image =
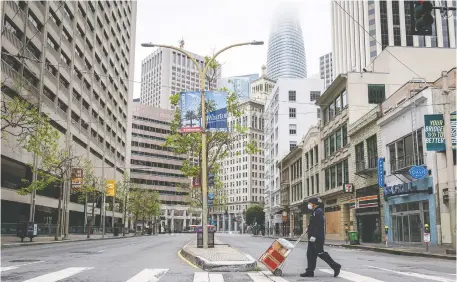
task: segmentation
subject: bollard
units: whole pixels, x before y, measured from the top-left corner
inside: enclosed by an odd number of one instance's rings
[[[430,231],[429,226],[430,225],[426,224],[424,226],[424,240],[426,247],[426,251],[428,254],[429,250],[430,235]]]
[[[389,228],[386,224],[385,229],[385,239],[386,247],[388,247],[388,230]]]

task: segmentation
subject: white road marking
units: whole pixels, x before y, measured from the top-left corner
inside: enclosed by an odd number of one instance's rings
[[[340,277],[350,281],[359,282],[384,282],[381,280],[379,280],[365,276],[350,272],[341,270],[339,276]],[[334,275],[334,271],[330,269],[319,269],[320,271]]]
[[[45,261],[36,261],[38,262],[33,262],[22,264],[12,266],[4,267],[0,267],[0,272],[16,269],[22,266],[38,263],[43,262]]]
[[[222,274],[218,274],[210,273],[209,276],[209,281],[212,282],[224,282],[224,279]]]
[[[127,281],[125,282],[156,282],[160,280],[168,271],[168,269],[143,269],[143,270]]]
[[[194,276],[193,282],[208,282],[210,281],[209,278],[208,272],[196,272],[195,271]]]
[[[442,277],[429,275],[417,273],[400,271],[396,271],[373,266],[366,265],[368,267],[381,270],[398,274],[407,276],[419,278],[429,280],[431,280],[443,282],[455,282],[455,279],[449,279]]]
[[[253,261],[256,261],[251,255],[247,254],[244,255],[249,259]]]
[[[262,271],[262,272],[265,276],[271,280],[275,281],[276,282],[287,282],[287,280],[285,280],[285,279],[278,276],[274,276],[274,274],[269,271]]]
[[[257,272],[253,273],[247,273],[250,278],[255,282],[271,282],[271,280],[262,273],[260,272]]]
[[[92,267],[71,267],[62,270],[50,273],[40,276],[24,281],[25,282],[53,282],[61,280],[72,276],[84,271],[89,270],[94,268]]]
[[[99,253],[103,252],[105,250],[98,250],[100,251],[96,251]]]

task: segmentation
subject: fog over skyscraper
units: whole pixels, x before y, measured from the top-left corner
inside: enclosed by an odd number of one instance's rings
[[[268,44],[267,65],[267,75],[273,79],[284,78],[307,78],[307,71],[305,51],[302,31],[298,11],[297,5],[293,3],[281,3],[275,10],[270,30],[270,35]]]

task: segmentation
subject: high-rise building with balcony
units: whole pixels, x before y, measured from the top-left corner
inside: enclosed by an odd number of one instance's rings
[[[196,221],[200,217],[193,216],[188,210],[186,203],[189,199],[189,190],[190,179],[184,176],[181,170],[182,164],[186,156],[176,156],[169,147],[164,146],[166,136],[171,134],[170,128],[171,122],[174,117],[174,111],[154,107],[137,103],[134,103],[133,111],[132,130],[131,159],[131,169],[130,180],[134,183],[140,184],[142,188],[158,191],[160,196],[161,207],[160,218],[160,227],[162,232],[168,229],[172,231],[181,231]]]
[[[154,52],[144,59],[141,64],[141,92],[140,101],[144,104],[165,109],[174,109],[169,100],[170,96],[177,92],[197,90],[201,89],[199,72],[193,62],[184,54],[168,48],[157,48]],[[216,74],[212,75],[209,70],[205,83],[205,89],[217,89],[221,73],[221,68],[219,68]],[[206,57],[190,53],[200,66],[200,68],[204,68]],[[211,77],[211,81],[207,80]]]
[[[267,62],[267,74],[271,79],[286,78],[307,78],[307,69],[305,51],[302,30],[296,5],[289,3],[283,3],[275,10],[275,14],[271,26],[268,45]]]
[[[136,1],[5,1],[1,3],[2,38],[1,45],[2,49],[1,62],[3,98],[20,97],[32,103],[51,119],[51,124],[71,143],[77,154],[91,160],[97,174],[106,179],[120,180],[130,160],[130,126],[133,86],[129,81],[133,80],[136,21]],[[18,195],[17,190],[25,185],[20,179],[32,180],[32,169],[28,166],[32,161],[32,155],[10,146],[15,139],[9,135],[8,140],[12,142],[2,142],[1,164],[2,168],[2,221],[7,222],[28,219],[31,197]],[[55,224],[57,220],[57,205],[59,189],[53,186],[37,192],[35,222],[41,223],[48,222]],[[70,199],[70,226],[84,226],[85,220],[84,205],[78,203],[77,197],[72,195]],[[107,226],[113,223],[111,212],[107,212]],[[120,222],[123,214],[116,211],[113,216]],[[97,216],[95,224],[99,224],[100,216]],[[101,214],[97,208],[95,214]]]

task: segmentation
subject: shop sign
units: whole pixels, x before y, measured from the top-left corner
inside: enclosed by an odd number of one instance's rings
[[[420,179],[426,176],[428,172],[426,168],[422,166],[413,166],[409,171],[410,175],[414,178],[416,179]]]
[[[351,184],[347,183],[349,184],[344,184],[344,193],[352,193],[354,192],[353,188],[353,184]]]
[[[411,182],[407,183],[403,183],[390,186],[386,186],[384,189],[384,197],[388,197],[393,196],[409,194],[424,192],[432,193],[431,191],[430,182],[431,178],[427,177]]]
[[[457,146],[457,112],[453,112],[452,114],[451,112],[451,123],[450,121],[451,129],[451,133],[452,149],[455,150],[456,150]]]
[[[384,187],[385,185],[384,167],[384,158],[378,158],[378,184],[380,187]]]
[[[443,114],[433,114],[429,115],[424,115],[424,127],[425,135],[426,151],[445,151],[445,146],[444,123]]]

